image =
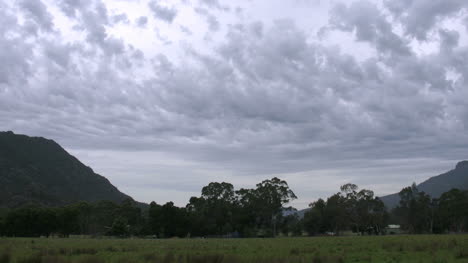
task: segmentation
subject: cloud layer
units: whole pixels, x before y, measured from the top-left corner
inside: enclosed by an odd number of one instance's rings
[[[468,5],[465,0],[337,1],[325,4],[318,1],[295,1],[293,5],[278,1],[212,1],[168,1],[38,0],[0,4],[0,118],[2,129],[53,138],[137,199],[162,201],[175,200],[181,205],[202,186],[212,181],[223,180],[249,186],[266,177],[278,175],[290,181],[300,198],[298,206],[304,206],[314,198],[337,190],[340,183],[353,181],[383,193],[394,192],[402,186],[450,168],[458,160],[467,158],[468,131],[468,64]]]

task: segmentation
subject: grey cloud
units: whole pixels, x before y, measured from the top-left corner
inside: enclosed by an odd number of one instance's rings
[[[151,165],[151,158],[140,171],[125,161],[125,175],[135,171],[150,177],[156,174],[181,180],[188,171],[197,170],[189,175],[216,181],[219,173],[225,173],[226,180],[255,182],[259,178],[282,174],[299,186],[304,182],[313,184],[317,178],[327,179],[336,183],[349,179],[365,183],[363,172],[382,188],[393,180],[374,175],[384,163],[385,175],[398,177],[398,182],[408,183],[403,175],[395,175],[392,166],[407,171],[409,166],[427,162],[444,164],[467,157],[468,108],[466,104],[468,71],[468,46],[460,40],[462,35],[452,30],[440,30],[436,40],[441,48],[420,53],[407,44],[408,36],[399,36],[390,21],[375,5],[363,2],[337,7],[332,14],[331,27],[346,34],[355,33],[356,40],[368,43],[378,53],[365,60],[341,51],[339,47],[314,41],[305,29],[288,19],[267,23],[258,22],[234,24],[217,33],[223,40],[211,43],[213,48],[201,52],[192,45],[184,46],[182,60],[174,60],[168,52],[154,56],[109,35],[106,28],[113,26],[102,1],[60,1],[60,8],[84,32],[78,40],[65,39],[62,35],[36,36],[19,24],[13,11],[0,4],[0,60],[5,62],[0,68],[0,121],[6,130],[48,137],[56,140],[67,148],[86,152],[107,151],[123,158],[149,152],[165,156],[164,164]],[[110,175],[116,173],[123,178],[124,172],[110,169]],[[183,160],[191,163],[169,163],[173,160]],[[165,180],[164,185],[173,185]]]
[[[243,15],[244,11],[244,9],[238,6],[238,8],[237,6],[234,10],[236,15],[240,17]]]
[[[146,16],[143,16],[139,17],[136,21],[137,26],[141,27],[145,27],[146,26],[148,22],[148,18]]]
[[[48,12],[47,8],[41,0],[33,1],[23,0],[19,2],[20,9],[21,8],[26,11],[27,16],[28,16],[38,24],[41,29],[47,32],[49,32],[53,31],[53,27],[54,27],[52,20],[53,19],[52,15]]]
[[[181,25],[179,27],[182,32],[188,35],[192,35],[193,33],[188,27]]]
[[[31,66],[28,60],[33,54],[33,48],[31,45],[25,44],[20,40],[5,40],[0,38],[0,59],[4,64],[9,66],[4,66],[0,67],[0,84],[6,84],[10,89],[14,89],[15,85],[23,85],[27,82],[29,74],[31,73]]]
[[[70,45],[64,44],[66,45],[62,45],[55,43],[51,42],[47,42],[43,44],[44,48],[44,52],[47,57],[57,65],[63,68],[64,69],[68,69],[69,66],[71,62],[71,56],[78,47],[74,47]]]
[[[215,32],[219,31],[220,27],[220,23],[219,22],[215,16],[207,16],[207,22],[209,26],[209,30]]]
[[[468,8],[468,2],[463,0],[436,0],[432,1],[418,0],[413,0],[409,1],[405,0],[386,0],[385,5],[391,12],[395,18],[401,22],[407,34],[420,40],[426,40],[428,32],[434,28],[438,22],[445,18],[464,11]]]
[[[458,46],[460,35],[457,31],[443,30],[439,30],[440,42],[440,47],[441,51],[447,52],[451,52],[452,50]]]
[[[96,13],[95,12],[87,11],[82,14],[82,22],[84,27],[88,34],[87,39],[91,42],[102,44],[103,44],[105,40],[107,37],[106,29],[105,28],[105,24],[107,24],[107,20],[100,16]]]
[[[229,11],[230,8],[227,6],[223,5],[218,1],[220,0],[199,0],[199,1],[202,5],[207,6],[207,7],[221,10],[225,11]]]
[[[208,25],[209,30],[213,32],[215,32],[219,31],[220,27],[220,24],[216,17],[207,10],[208,9],[202,8],[195,8],[195,12],[199,14],[205,18]]]
[[[218,0],[200,0],[200,3],[202,3],[208,6],[213,7],[219,8],[221,5]]]
[[[76,16],[78,11],[89,6],[92,2],[88,0],[58,0],[57,3],[60,8],[67,16],[74,17]]]
[[[16,86],[20,87],[26,84],[29,76],[32,70],[30,62],[33,55],[34,46],[31,44],[24,41],[25,36],[16,33],[23,31],[18,22],[14,13],[10,12],[4,4],[0,3],[0,61],[2,61],[2,66],[0,66],[0,95],[4,90],[11,94],[16,94]]]
[[[167,45],[165,46],[172,44],[172,41],[165,35],[161,34],[160,30],[156,27],[154,30],[155,34],[156,34],[156,38],[161,41],[164,45]]]
[[[111,17],[112,23],[116,24],[121,23],[128,24],[129,22],[128,16],[124,13],[120,13],[122,14],[118,14],[114,15]]]
[[[75,29],[86,32],[86,39],[90,44],[95,45],[100,48],[105,55],[110,56],[121,54],[125,51],[125,45],[122,39],[119,39],[108,35],[106,28],[106,26],[111,26],[112,23],[124,22],[129,19],[125,14],[109,17],[106,5],[101,1],[83,1],[71,2],[67,0],[61,0],[62,11],[74,18],[77,22]]]
[[[177,10],[173,7],[169,7],[163,6],[158,3],[158,1],[152,0],[148,4],[155,18],[160,19],[168,23],[172,23],[173,21],[177,15]]]
[[[377,48],[379,52],[406,56],[411,53],[405,40],[393,32],[392,26],[387,20],[377,6],[367,1],[352,2],[349,7],[344,4],[339,4],[335,6],[331,13],[330,22],[331,26],[344,31],[355,32],[357,41],[363,41],[370,42]]]

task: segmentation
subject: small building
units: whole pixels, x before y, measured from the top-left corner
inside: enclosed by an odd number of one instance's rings
[[[392,235],[399,234],[403,234],[404,232],[402,230],[400,225],[392,224],[391,224],[387,226],[385,230],[386,230],[386,233]]]

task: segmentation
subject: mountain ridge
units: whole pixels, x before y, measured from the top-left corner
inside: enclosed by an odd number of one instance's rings
[[[434,176],[433,176],[428,179],[417,185],[418,190],[423,191],[428,194],[433,198],[438,198],[442,194],[454,188],[457,188],[461,190],[468,190],[468,161],[464,160],[457,163],[454,169],[444,173]],[[380,197],[380,198],[390,210],[398,205],[400,199],[398,193],[392,194]]]
[[[468,190],[468,160],[464,160],[457,163],[454,169],[444,173],[431,177],[416,186],[418,189],[427,193],[433,198],[438,198],[442,194],[454,188],[457,188],[461,190]],[[379,197],[384,203],[387,209],[391,209],[397,206],[400,199],[398,193],[388,195]],[[310,210],[310,208],[306,208],[297,211],[293,213],[288,213],[285,215],[292,214],[297,214],[299,218],[303,218],[305,213]]]
[[[48,206],[59,206],[81,201],[94,202],[104,200],[116,202],[121,202],[127,199],[133,199],[129,196],[121,192],[106,178],[96,173],[89,167],[80,162],[77,158],[71,155],[55,141],[41,137],[32,137],[9,132],[0,132],[0,207],[15,207],[27,204],[34,204]]]

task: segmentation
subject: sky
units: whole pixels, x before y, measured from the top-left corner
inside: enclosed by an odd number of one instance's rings
[[[107,178],[122,191],[139,201],[164,203],[170,200],[183,207],[191,196],[199,196],[202,187],[211,182],[230,182],[237,188],[254,187],[257,182],[276,176],[286,181],[299,198],[291,204],[302,209],[318,198],[324,198],[338,191],[340,185],[351,182],[382,195],[397,192],[403,187],[454,168],[457,162],[468,158],[468,9],[468,0],[236,0],[5,0],[0,2],[0,130],[53,139],[95,171]]]

